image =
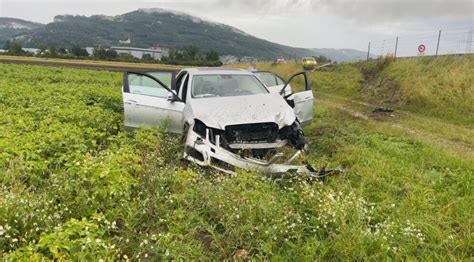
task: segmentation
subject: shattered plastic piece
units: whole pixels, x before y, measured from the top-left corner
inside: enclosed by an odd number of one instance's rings
[[[376,113],[390,113],[394,112],[394,110],[390,108],[386,107],[375,107],[373,111],[371,112]]]
[[[325,166],[324,166],[317,170],[313,168],[310,164],[305,161],[306,166],[311,173],[309,175],[312,177],[323,180],[328,176],[333,175],[339,174],[344,172],[345,171],[341,168],[331,169],[327,170]]]

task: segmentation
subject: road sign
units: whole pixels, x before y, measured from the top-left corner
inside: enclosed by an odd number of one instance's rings
[[[424,53],[425,49],[426,51],[426,46],[423,44],[419,44],[417,48],[419,53]]]

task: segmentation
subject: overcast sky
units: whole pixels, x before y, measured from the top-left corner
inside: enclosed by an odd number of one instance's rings
[[[205,19],[230,25],[261,38],[283,44],[300,47],[352,48],[365,51],[369,40],[379,40],[392,38],[397,35],[406,35],[435,32],[440,29],[470,29],[474,27],[474,0],[315,0],[193,0],[181,1],[163,0],[159,1],[107,0],[88,0],[84,1],[70,0],[0,0],[0,17],[14,17],[44,23],[51,22],[56,14],[91,15],[97,14],[114,15],[121,14],[141,8],[162,8],[181,11]]]

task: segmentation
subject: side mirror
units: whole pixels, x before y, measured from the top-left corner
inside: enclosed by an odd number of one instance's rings
[[[170,90],[172,91],[168,92],[167,100],[171,102],[180,101],[181,101],[174,90]]]

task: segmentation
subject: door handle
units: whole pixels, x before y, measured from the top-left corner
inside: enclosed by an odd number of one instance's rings
[[[127,100],[126,101],[126,102],[134,104],[137,104],[137,101],[129,99]]]

